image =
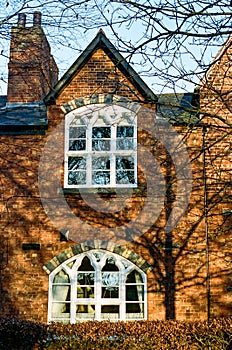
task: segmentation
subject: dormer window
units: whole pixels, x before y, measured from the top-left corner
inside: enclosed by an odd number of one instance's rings
[[[66,131],[65,154],[65,178],[64,182],[65,188],[92,188],[107,187],[111,188],[124,187],[137,187],[137,119],[135,113],[121,106],[100,104],[93,105],[85,106],[71,112],[66,115]]]

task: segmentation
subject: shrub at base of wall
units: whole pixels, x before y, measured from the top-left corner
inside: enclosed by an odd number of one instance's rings
[[[4,317],[0,319],[0,350],[29,350],[56,349],[68,350],[72,349],[87,350],[92,349],[96,350],[100,349],[129,350],[154,350],[176,349],[189,350],[195,349],[228,350],[232,350],[232,318],[226,318],[214,319],[210,322],[188,322],[166,321],[148,321],[116,322],[114,323],[106,321],[102,322],[92,321],[79,323],[74,325],[69,324],[53,323],[48,325],[12,318]]]

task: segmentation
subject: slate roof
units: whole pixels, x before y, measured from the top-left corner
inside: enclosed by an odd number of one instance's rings
[[[199,96],[197,92],[191,93],[175,93],[177,94],[171,93],[161,94],[157,95],[158,99],[157,106],[157,115],[162,117],[169,121],[173,125],[187,125],[191,126],[196,125],[201,125],[199,113]]]
[[[0,134],[9,134],[13,135],[22,134],[44,134],[48,126],[46,107],[43,103],[39,104],[38,103],[10,104],[6,105],[6,96],[0,96]],[[202,124],[199,118],[199,101],[196,93],[182,93],[174,94],[169,93],[165,94],[161,94],[157,95],[157,115],[169,121],[170,125],[176,125],[201,126]]]
[[[0,96],[0,134],[44,134],[47,128],[48,124],[46,106],[43,104],[34,103],[14,104],[6,104],[6,96]]]

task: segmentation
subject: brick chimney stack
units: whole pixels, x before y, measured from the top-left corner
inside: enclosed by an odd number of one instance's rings
[[[18,22],[16,27],[12,27],[12,31],[10,49],[10,60],[8,66],[8,90],[7,103],[31,103],[40,101],[50,90],[54,86],[58,79],[58,69],[53,57],[51,54],[50,46],[41,25],[41,12],[35,11],[33,18],[33,27],[26,27],[26,14],[22,13],[18,14]]]

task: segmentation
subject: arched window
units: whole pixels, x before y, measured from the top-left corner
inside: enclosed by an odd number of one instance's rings
[[[136,187],[137,181],[137,122],[136,113],[126,108],[116,105],[94,104],[77,108],[66,115],[65,124],[65,170],[64,187],[68,188],[115,187]]]
[[[146,319],[147,315],[146,304],[146,274],[130,261],[116,254],[102,250],[92,250],[71,258],[63,263],[50,274],[49,287],[49,301],[48,320],[69,323],[75,323],[79,321],[90,320],[109,320],[113,321],[122,320],[139,320]]]

